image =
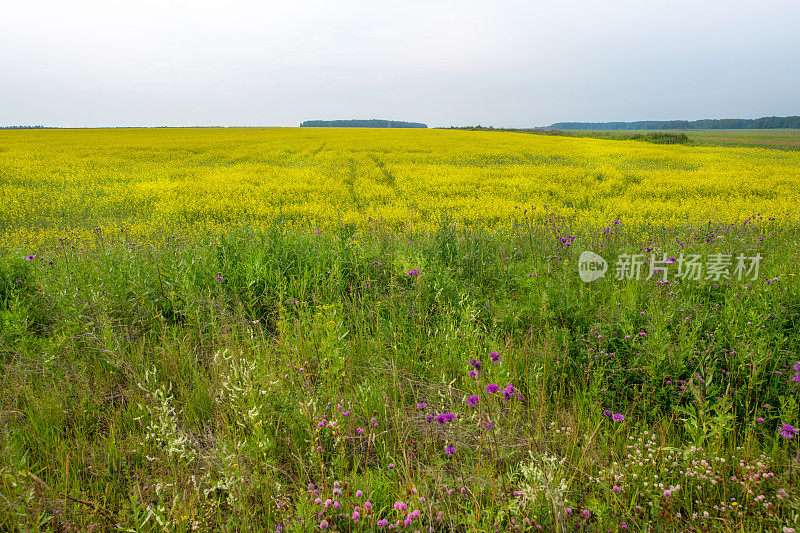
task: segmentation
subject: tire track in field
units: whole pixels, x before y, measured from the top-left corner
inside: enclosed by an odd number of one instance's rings
[[[314,159],[326,146],[328,142],[323,142],[319,147],[315,149],[310,152],[310,159]]]
[[[396,190],[396,178],[392,172],[385,166],[385,162],[376,156],[374,155],[370,157],[379,169],[384,177],[381,181],[386,185],[388,185],[391,189]]]

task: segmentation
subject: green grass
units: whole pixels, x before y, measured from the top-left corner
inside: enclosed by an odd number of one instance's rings
[[[660,131],[638,130],[557,130],[535,129],[473,128],[455,128],[476,131],[508,131],[532,134],[622,140],[633,140],[649,142],[657,144],[683,144],[697,146],[716,146],[762,148],[793,151],[800,150],[800,129],[750,129],[728,130],[668,130]]]
[[[794,129],[767,129],[765,130],[712,130],[690,131],[685,132],[697,145],[706,146],[755,147],[788,150],[800,150],[800,130]]]
[[[627,531],[773,531],[799,523],[798,440],[779,436],[781,424],[800,426],[794,366],[800,357],[800,301],[797,227],[793,221],[755,219],[743,225],[654,230],[647,242],[622,224],[577,235],[570,247],[561,242],[572,233],[520,220],[510,232],[458,229],[446,220],[429,233],[399,234],[380,229],[316,234],[291,233],[277,224],[265,233],[243,229],[145,248],[98,235],[97,246],[3,251],[0,263],[0,353],[2,368],[0,451],[0,529],[188,531],[276,529],[313,531],[324,521],[342,531],[372,531],[382,519],[411,531],[429,526],[438,531],[555,530]],[[656,282],[613,279],[613,273],[588,285],[579,280],[576,267],[579,251],[591,248],[607,258],[648,248],[659,254],[762,253],[764,260],[758,280]],[[516,389],[510,401],[484,390],[489,383]],[[473,358],[482,364],[477,381],[468,375]],[[440,425],[435,418],[448,412],[457,417]],[[609,419],[605,412],[624,415],[624,422]]]

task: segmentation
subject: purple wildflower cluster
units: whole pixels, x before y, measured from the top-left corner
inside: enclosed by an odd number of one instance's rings
[[[793,366],[793,370],[795,371],[795,375],[790,380],[796,383],[800,383],[800,361],[797,361]]]
[[[442,413],[436,416],[436,421],[438,425],[443,426],[452,421],[456,419],[456,415],[450,411],[446,413]]]
[[[469,364],[474,368],[467,374],[474,379],[477,379],[478,376],[480,376],[482,368],[482,363],[478,360],[474,358],[470,358]]]
[[[495,394],[502,391],[503,398],[506,403],[513,399],[519,392],[511,383],[507,383],[506,387],[502,388],[497,384],[492,383],[484,386],[485,392],[489,394]],[[482,362],[472,357],[468,362],[472,369],[467,374],[475,380],[481,375],[483,368]],[[474,407],[479,403],[480,397],[476,395],[472,395],[467,398],[467,406]],[[495,366],[500,362],[501,356],[498,352],[493,351],[488,355]],[[522,400],[523,396],[519,394],[519,399]]]
[[[493,383],[488,384],[482,389],[491,394],[495,394],[499,392],[503,392],[503,401],[508,402],[514,399],[518,392],[511,383],[508,383],[504,389],[500,389],[500,385]],[[522,400],[522,395],[520,395],[518,399]]]
[[[783,437],[787,439],[791,439],[798,434],[799,430],[792,426],[784,423],[779,428],[779,434]]]
[[[354,491],[355,501],[351,497],[353,489],[348,489],[348,483],[335,481],[333,487],[330,498],[323,499],[320,493],[322,489],[311,483],[307,486],[310,493],[309,498],[319,511],[315,511],[319,529],[324,530],[330,528],[335,529],[336,522],[348,519],[357,523],[363,517],[369,517],[373,507],[370,501],[361,502],[365,493],[361,490]],[[348,505],[352,505],[352,514],[346,511]]]
[[[571,247],[574,242],[577,238],[576,234],[568,237],[562,237],[558,240],[560,240],[560,244],[566,247]]]
[[[609,410],[604,410],[603,415],[604,417],[612,420],[615,422],[621,422],[625,420],[625,419],[624,415],[617,413],[613,413]]]
[[[503,391],[503,397],[505,402],[507,403],[516,396],[517,391],[513,386],[513,385],[509,383]]]
[[[614,220],[611,224],[605,228],[604,228],[603,232],[604,236],[608,237],[612,236],[616,233],[615,230],[614,226],[618,226],[621,222],[618,220]]]

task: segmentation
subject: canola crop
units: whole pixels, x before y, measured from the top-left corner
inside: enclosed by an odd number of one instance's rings
[[[172,234],[188,235],[246,224],[257,228],[280,222],[309,231],[348,222],[362,227],[376,222],[395,228],[423,229],[437,224],[444,214],[463,224],[502,228],[522,219],[558,216],[579,228],[597,228],[621,219],[630,227],[653,225],[678,226],[711,222],[735,223],[754,215],[797,218],[800,190],[800,153],[753,148],[702,147],[508,133],[435,130],[275,128],[129,129],[0,131],[0,247],[40,245],[68,235],[89,240],[94,228],[142,241]]]

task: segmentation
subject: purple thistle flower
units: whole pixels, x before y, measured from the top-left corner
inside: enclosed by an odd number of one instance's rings
[[[468,374],[468,376],[474,379],[477,379],[478,374],[475,370],[471,370]]]
[[[35,255],[32,254],[25,257],[26,262],[27,261],[30,261],[35,259]]]
[[[377,521],[376,525],[381,528],[384,528],[388,526],[388,520],[384,519],[381,519]]]
[[[514,398],[516,394],[516,390],[513,386],[513,385],[509,383],[505,389],[503,391],[503,396],[504,400],[506,403],[510,400]]]
[[[470,358],[469,364],[473,367],[475,371],[479,372],[482,370],[482,366],[481,362],[474,358]]]
[[[216,281],[220,282],[223,281],[224,278],[222,276],[218,275],[217,277],[216,275]]]
[[[499,362],[500,358],[501,357],[499,353],[492,351],[489,355],[494,364],[496,364]]]
[[[456,415],[452,413],[442,413],[438,415],[437,414],[436,420],[439,425],[443,425],[454,420],[456,417]]]
[[[621,414],[616,413],[612,415],[612,420],[616,422],[620,422],[624,421],[625,417]]]
[[[479,396],[478,396],[472,395],[474,396],[470,396],[467,400],[467,405],[470,407],[474,407],[478,404],[479,400]]]
[[[792,426],[788,424],[783,424],[779,429],[780,435],[787,439],[791,439],[798,434],[798,430]]]
[[[419,269],[414,269],[407,272],[408,276],[415,276],[419,274]]]
[[[427,404],[423,402],[419,402],[418,404],[417,402],[417,409],[423,410],[424,409],[427,407]]]
[[[490,384],[485,387],[486,392],[493,394],[497,392],[500,388],[498,385],[494,384]]]
[[[451,455],[455,454],[456,449],[455,448],[453,445],[448,445],[445,449],[445,454]]]
[[[613,413],[609,410],[604,410],[603,412],[603,416],[607,418],[610,418],[612,414]]]

